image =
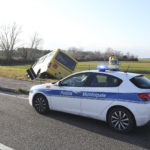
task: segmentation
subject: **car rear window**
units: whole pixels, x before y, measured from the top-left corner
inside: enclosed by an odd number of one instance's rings
[[[75,69],[76,63],[75,61],[63,53],[61,52],[59,52],[55,59],[59,62],[63,64],[65,66],[73,71]]]
[[[137,76],[129,80],[133,83],[133,84],[139,88],[146,89],[150,89],[150,80],[148,79],[142,75],[138,76]]]

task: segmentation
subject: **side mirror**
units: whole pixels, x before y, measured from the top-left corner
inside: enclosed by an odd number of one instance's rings
[[[63,86],[62,82],[60,80],[58,83],[58,86]]]
[[[55,83],[55,86],[62,86],[62,85],[61,81],[59,81]]]
[[[59,86],[67,86],[67,84],[65,84],[61,81],[59,81],[54,85]]]

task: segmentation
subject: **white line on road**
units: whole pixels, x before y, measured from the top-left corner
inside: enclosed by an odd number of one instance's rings
[[[15,150],[7,146],[0,143],[0,150]]]
[[[3,95],[13,97],[17,98],[26,99],[27,101],[28,98],[22,96],[14,95],[5,93],[1,93],[0,91],[0,95]],[[1,149],[0,148],[0,150],[1,150]]]

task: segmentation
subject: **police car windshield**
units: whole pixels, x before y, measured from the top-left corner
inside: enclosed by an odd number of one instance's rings
[[[145,77],[142,75],[138,76],[137,76],[133,78],[130,80],[133,84],[139,88],[146,89],[150,89],[150,80]]]

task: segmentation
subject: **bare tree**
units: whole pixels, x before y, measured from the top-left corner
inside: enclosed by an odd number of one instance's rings
[[[17,56],[22,58],[23,60],[27,60],[28,52],[29,48],[21,47],[17,49]]]
[[[31,38],[30,48],[33,49],[38,49],[42,41],[43,41],[42,38],[41,39],[39,35],[36,31]]]
[[[19,26],[15,23],[14,23],[10,25],[3,25],[0,29],[0,46],[1,50],[3,50],[8,61],[10,61],[12,58],[13,50],[16,50],[19,42],[20,42],[19,37],[20,32],[21,34],[21,27]]]

